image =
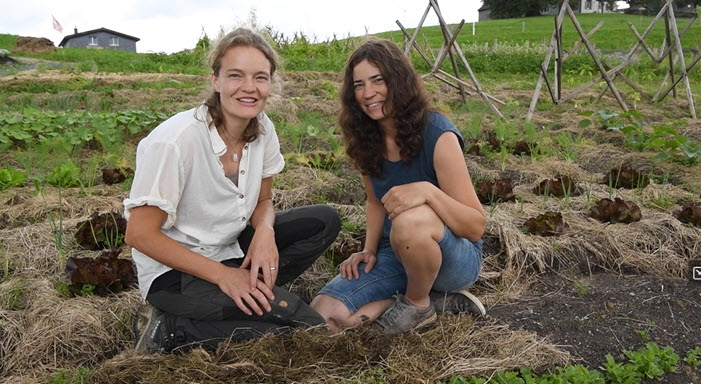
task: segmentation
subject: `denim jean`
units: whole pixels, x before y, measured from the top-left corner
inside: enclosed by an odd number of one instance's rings
[[[338,299],[344,303],[351,313],[356,312],[359,308],[368,303],[389,298],[398,293],[405,293],[407,286],[407,277],[405,269],[397,258],[388,240],[383,240],[377,252],[377,262],[369,273],[364,273],[365,263],[358,265],[359,278],[351,280],[344,279],[339,274],[319,292]],[[432,289],[438,291],[444,292],[462,289],[471,285],[476,281],[482,266],[482,241],[473,242],[457,236],[446,226],[443,237],[438,243],[442,254],[442,263]]]

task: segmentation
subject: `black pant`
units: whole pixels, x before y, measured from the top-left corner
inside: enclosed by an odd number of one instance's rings
[[[340,218],[335,210],[325,205],[314,205],[295,208],[277,213],[274,226],[275,239],[279,254],[279,268],[277,281],[273,291],[276,299],[271,302],[272,310],[261,315],[248,315],[241,311],[233,300],[216,285],[194,276],[177,270],[172,270],[155,279],[146,298],[150,304],[175,318],[172,322],[184,338],[183,343],[215,347],[221,340],[231,338],[238,341],[254,338],[268,331],[283,331],[290,328],[311,326],[324,323],[324,319],[297,296],[279,287],[301,275],[335,240],[340,230]],[[239,235],[239,243],[245,255],[255,231],[250,225]],[[221,262],[229,267],[239,267],[243,259],[232,259]]]

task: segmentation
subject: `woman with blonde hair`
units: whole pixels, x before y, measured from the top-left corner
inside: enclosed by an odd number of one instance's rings
[[[149,352],[172,350],[197,345],[213,348],[223,339],[245,340],[269,331],[282,331],[291,327],[311,326],[323,323],[324,319],[298,297],[279,286],[296,278],[330,246],[341,228],[338,214],[328,206],[320,205],[294,208],[277,214],[273,210],[272,193],[273,177],[283,170],[284,163],[274,125],[263,111],[271,89],[277,65],[275,52],[262,37],[249,29],[239,28],[222,37],[213,47],[210,57],[212,93],[202,105],[175,115],[156,127],[138,146],[135,175],[129,198],[124,200],[125,215],[128,219],[126,241],[132,248],[132,257],[136,264],[141,295],[149,304],[139,313],[136,324],[137,350]]]

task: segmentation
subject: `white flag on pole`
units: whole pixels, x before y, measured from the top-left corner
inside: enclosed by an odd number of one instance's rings
[[[53,28],[59,32],[60,33],[62,33],[63,29],[60,23],[56,20],[54,16],[52,14],[53,24]]]

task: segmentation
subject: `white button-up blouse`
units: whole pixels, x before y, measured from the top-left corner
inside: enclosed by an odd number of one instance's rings
[[[208,126],[211,118],[205,105],[176,114],[158,126],[138,144],[136,158],[136,170],[129,198],[124,200],[125,216],[128,220],[131,208],[147,205],[155,206],[167,213],[167,218],[161,229],[163,233],[189,249],[216,261],[244,257],[243,253],[237,242],[237,237],[244,229],[257,204],[262,179],[278,174],[284,168],[284,159],[280,152],[279,142],[273,124],[265,114],[261,113],[258,118],[263,133],[245,146],[239,166],[238,185],[225,176],[223,166],[219,159],[226,151],[226,145],[215,127]],[[137,267],[140,292],[145,299],[153,280],[171,269],[132,247],[132,257]]]

